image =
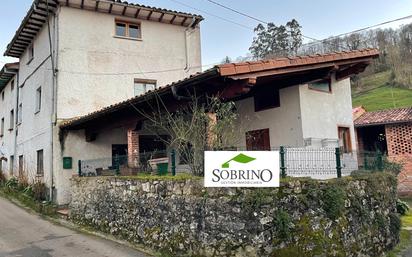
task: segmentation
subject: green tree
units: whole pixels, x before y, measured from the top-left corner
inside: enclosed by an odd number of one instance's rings
[[[302,44],[302,38],[301,27],[297,20],[293,19],[284,25],[277,26],[273,23],[268,23],[266,27],[262,24],[258,24],[254,31],[256,35],[253,40],[250,48],[249,49],[254,58],[259,59],[271,58],[274,57],[292,55],[296,55],[298,50]]]

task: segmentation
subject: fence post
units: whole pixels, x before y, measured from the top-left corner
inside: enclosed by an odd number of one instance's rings
[[[382,154],[378,149],[377,156],[377,167],[379,171],[382,171],[383,169],[383,158]]]
[[[340,178],[341,178],[342,174],[341,173],[342,170],[341,163],[340,148],[338,146],[335,150],[336,159],[336,163],[337,177]]]
[[[78,160],[78,174],[80,178],[82,176],[81,161],[82,160]]]
[[[285,153],[285,148],[284,146],[280,146],[280,163],[281,177],[284,178],[286,177],[286,172],[285,157],[286,151]]]
[[[176,154],[175,149],[172,149],[171,154],[171,168],[172,176],[175,176],[176,174]]]
[[[120,163],[119,156],[116,155],[114,158],[115,165],[115,169],[116,175],[120,175]]]

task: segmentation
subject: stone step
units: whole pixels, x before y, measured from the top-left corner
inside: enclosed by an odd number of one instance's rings
[[[57,209],[57,214],[60,218],[64,219],[68,219],[69,217],[69,209],[59,209],[58,211]]]

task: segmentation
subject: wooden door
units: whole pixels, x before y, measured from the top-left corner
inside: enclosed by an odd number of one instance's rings
[[[256,130],[247,132],[246,135],[246,146],[247,150],[271,150],[270,143],[269,129],[262,129],[260,130]]]

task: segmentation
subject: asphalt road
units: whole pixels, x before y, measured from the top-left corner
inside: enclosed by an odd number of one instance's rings
[[[0,198],[0,257],[96,257],[124,257],[128,256],[139,257],[147,257],[147,255],[117,243],[92,236],[82,234],[60,226],[51,223],[35,215],[31,214],[2,198]]]

